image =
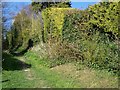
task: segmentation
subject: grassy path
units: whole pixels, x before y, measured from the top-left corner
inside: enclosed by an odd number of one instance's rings
[[[5,60],[4,59],[3,66],[3,80],[2,87],[5,88],[52,88],[58,87],[56,88],[74,88],[72,87],[79,88],[92,88],[96,87],[101,88],[101,87],[106,88],[104,87],[111,88],[117,88],[118,86],[118,81],[117,77],[112,75],[112,74],[107,72],[103,70],[100,71],[87,68],[88,67],[82,67],[78,68],[82,70],[77,70],[77,68],[75,64],[74,63],[70,63],[58,66],[51,68],[47,67],[46,63],[42,60],[37,57],[32,53],[27,53],[27,55],[19,57],[14,57],[6,53],[4,53],[3,56]]]
[[[15,70],[3,70],[3,82],[4,80],[3,84],[2,82],[3,88],[20,88],[24,87],[28,88],[32,87],[30,88],[36,88],[40,87],[44,88],[55,87],[78,87],[80,86],[75,83],[72,82],[74,82],[71,78],[67,78],[64,76],[60,75],[60,74],[53,71],[46,67],[41,65],[42,64],[39,64],[38,60],[29,60],[25,61],[25,57],[21,56],[23,57],[15,57],[15,61],[19,60],[23,62],[29,64],[27,65],[32,64],[30,68],[25,68],[26,66],[26,64],[21,64],[20,70],[16,70],[16,67],[15,69],[14,67]],[[20,64],[21,63],[17,63],[15,62],[11,64],[10,65],[11,62],[10,61],[12,59],[13,61],[13,58],[11,58],[10,59],[7,55],[6,60],[9,60],[9,62],[8,61],[5,63],[9,63],[8,67],[9,66],[10,68],[12,65],[12,64],[16,66]],[[75,84],[77,85],[74,85]]]

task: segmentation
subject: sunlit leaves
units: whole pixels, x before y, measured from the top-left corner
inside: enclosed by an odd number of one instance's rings
[[[105,32],[112,32],[113,36],[114,34],[116,38],[118,35],[118,3],[116,2],[102,2],[93,6],[90,6],[90,8],[88,10],[90,14],[90,19],[89,23],[94,24],[92,25],[97,25],[97,27],[101,28],[101,30],[103,30]],[[92,27],[91,25],[90,27]],[[98,30],[100,31],[100,29]]]

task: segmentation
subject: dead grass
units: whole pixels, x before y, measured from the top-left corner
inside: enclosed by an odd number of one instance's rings
[[[68,76],[77,80],[80,84],[82,88],[114,88],[114,87],[118,88],[118,78],[115,76],[114,76],[107,72],[103,70],[99,71],[95,70],[85,67],[83,68],[82,66],[81,70],[77,70],[77,68],[74,64],[70,63],[69,63],[67,64],[66,64],[58,66],[51,68],[52,71],[56,71],[56,72],[64,74],[66,76]]]

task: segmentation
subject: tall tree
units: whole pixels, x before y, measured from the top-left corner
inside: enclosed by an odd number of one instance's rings
[[[9,19],[7,16],[7,12],[9,12],[9,7],[8,3],[4,3],[6,2],[2,3],[1,4],[2,10],[1,14],[2,12],[1,20],[2,18],[1,23],[2,27],[1,25],[2,29],[1,27],[2,33],[1,34],[3,35],[0,35],[2,39],[2,43],[1,41],[3,47],[1,48],[5,49],[6,47],[6,41],[5,36],[7,31],[7,27],[6,23]]]
[[[30,28],[31,30],[31,19],[28,15],[26,11],[23,9],[22,9],[20,13],[19,13],[14,17],[14,21],[12,25],[11,30],[8,34],[8,36],[7,36],[9,40],[10,49],[15,49],[22,45],[24,43],[22,42],[27,42],[27,41],[26,37],[27,39],[29,34],[28,31]],[[10,38],[11,36],[12,38],[13,39]]]

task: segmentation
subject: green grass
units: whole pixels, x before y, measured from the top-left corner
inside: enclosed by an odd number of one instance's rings
[[[72,78],[71,77],[67,77],[56,72],[50,70],[49,66],[50,62],[47,60],[43,61],[45,60],[38,59],[40,58],[35,55],[33,54],[35,53],[29,52],[29,53],[28,52],[26,56],[27,58],[25,59],[29,60],[27,62],[32,64],[33,63],[34,63],[32,70],[35,70],[36,76],[37,77],[41,77],[47,84],[48,85],[51,87],[55,87],[59,88],[63,87],[64,88],[80,87],[80,86],[77,81],[76,81]]]
[[[19,59],[14,57],[11,55],[7,53],[3,53],[3,57],[5,60],[4,59],[2,66],[3,66],[2,79],[2,83],[3,81],[2,86],[4,88],[17,88],[15,87],[19,88],[26,87],[27,88],[32,87],[35,81],[35,80],[31,82],[30,81],[26,79],[26,77],[25,73],[23,69],[24,69],[22,65],[23,65],[23,64],[23,62],[19,60]],[[28,64],[24,64],[25,65],[26,65]]]
[[[12,67],[11,66],[6,69],[8,70],[3,70],[3,81],[6,81],[7,79],[7,82],[3,82],[2,84],[4,89],[5,88],[18,88],[23,87],[27,88],[30,87],[28,88],[32,87],[30,88],[35,87],[70,87],[68,88],[73,87],[79,87],[77,83],[75,83],[75,81],[73,79],[69,78],[67,78],[57,73],[50,70],[48,66],[47,68],[45,65],[41,65],[46,62],[42,62],[44,61],[39,59],[40,58],[35,59],[37,58],[33,55],[32,57],[29,57],[29,52],[26,57],[28,57],[25,59],[27,59],[26,63],[28,64],[32,64],[32,67],[30,69],[33,75],[33,77],[30,77],[34,79],[32,80],[28,80],[24,70],[21,69],[20,71],[16,70],[13,66],[12,68],[14,68],[9,70],[7,69]],[[11,58],[9,57],[7,57],[12,55],[7,55],[6,60],[4,60],[8,62],[7,63],[11,62],[11,59]],[[15,63],[11,63],[15,66],[16,66],[19,64]],[[18,60],[16,59],[15,59],[16,61]],[[20,58],[19,56],[18,58]],[[10,58],[9,60],[8,58],[9,58]]]
[[[117,88],[118,83],[117,80],[117,76],[115,76],[108,72],[104,70],[97,70],[91,69],[87,67],[81,65],[78,69],[78,66],[76,66],[81,64],[68,63],[50,68],[49,65],[50,67],[51,62],[45,58],[46,59],[42,59],[38,57],[40,56],[38,55],[33,52],[29,51],[23,56],[19,57],[15,57],[7,53],[3,53],[3,58],[5,59],[3,65],[5,65],[3,69],[2,78],[3,76],[2,81],[3,81],[2,86],[4,88],[50,88],[90,88],[99,88],[103,87],[112,88]],[[31,67],[29,67],[25,68],[26,65],[31,65]],[[22,65],[21,63],[22,61]],[[28,71],[25,71],[26,70]]]

